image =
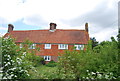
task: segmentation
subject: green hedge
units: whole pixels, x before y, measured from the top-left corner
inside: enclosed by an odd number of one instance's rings
[[[47,64],[46,65],[46,66],[51,67],[53,67],[57,66],[57,63],[53,61],[51,61]]]

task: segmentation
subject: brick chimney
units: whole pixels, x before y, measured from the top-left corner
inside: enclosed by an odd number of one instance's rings
[[[50,23],[50,31],[53,32],[56,30],[56,25],[57,27],[56,23]]]
[[[85,29],[88,33],[88,23],[85,23]]]
[[[14,27],[12,24],[8,24],[8,33],[12,31],[13,31]]]

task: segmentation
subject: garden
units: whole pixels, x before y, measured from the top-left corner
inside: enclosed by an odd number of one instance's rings
[[[89,80],[106,79],[111,80],[116,79],[116,80],[120,79],[120,73],[119,69],[120,61],[119,57],[120,53],[120,31],[119,34],[117,36],[117,40],[114,39],[114,37],[111,37],[111,41],[104,41],[93,47],[93,42],[90,40],[86,50],[80,51],[80,53],[76,51],[72,51],[72,52],[67,50],[64,52],[65,54],[61,56],[58,62],[51,61],[50,63],[46,64],[43,63],[44,59],[39,56],[36,56],[35,53],[37,51],[30,51],[27,46],[28,46],[32,43],[28,41],[25,41],[25,46],[24,48],[20,48],[15,44],[14,39],[7,37],[9,38],[0,38],[1,42],[0,40],[1,47],[0,45],[1,54],[0,56],[2,59],[1,68],[0,74],[2,79],[48,79],[50,80],[57,79],[84,80]]]

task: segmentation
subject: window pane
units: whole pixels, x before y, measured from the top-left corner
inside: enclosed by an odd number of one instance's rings
[[[20,44],[20,48],[24,47],[22,45],[22,44]]]
[[[68,45],[66,44],[59,44],[59,49],[68,49]]]
[[[45,44],[45,49],[51,49],[51,44]]]
[[[65,45],[65,49],[67,49],[67,45]]]
[[[51,56],[44,56],[44,60],[46,61],[50,61],[51,60]]]
[[[51,60],[50,59],[49,55],[47,60]]]
[[[81,48],[81,45],[78,45],[78,50],[82,49]]]
[[[44,59],[47,60],[47,56],[44,56]]]
[[[76,50],[80,50],[81,49],[81,45],[75,45],[76,49]]]
[[[81,50],[84,50],[84,45],[81,45]]]
[[[33,44],[32,48],[33,46],[33,50],[34,48],[35,50],[36,44]]]

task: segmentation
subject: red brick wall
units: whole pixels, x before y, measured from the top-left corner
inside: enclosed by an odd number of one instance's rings
[[[53,44],[51,45],[51,49],[45,49],[45,44],[35,44],[37,45],[35,46],[40,48],[40,51],[36,52],[36,55],[38,55],[42,57],[47,56],[51,56],[51,60],[55,61],[56,63],[58,60],[58,55],[59,57],[58,53],[64,54],[64,51],[66,50],[58,49],[58,44]],[[74,46],[75,45],[68,45],[68,50],[73,50]],[[19,45],[19,44],[18,43],[18,45]],[[85,48],[84,49],[85,51]]]

